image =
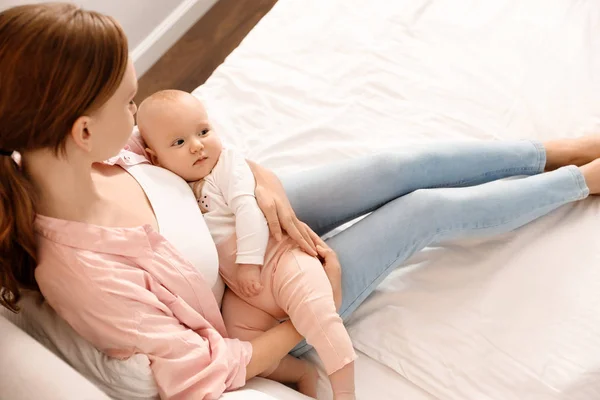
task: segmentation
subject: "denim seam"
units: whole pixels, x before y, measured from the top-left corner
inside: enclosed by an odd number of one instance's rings
[[[489,176],[489,175],[501,173],[528,172],[540,173],[544,171],[546,162],[546,152],[545,148],[541,142],[532,140],[528,142],[535,147],[537,158],[535,164],[537,165],[533,167],[532,166],[526,167],[512,168],[500,169],[502,170],[489,171],[485,173],[469,179],[460,180],[453,183],[448,184],[440,186],[432,187],[433,188],[438,188],[451,187],[458,184],[463,184],[475,181],[483,177]]]
[[[491,171],[481,174],[471,178],[462,180],[456,181],[442,185],[432,186],[424,189],[450,188],[458,186],[470,183],[479,180],[484,177],[501,173],[502,174],[516,174],[514,176],[518,176],[517,172],[533,172],[538,173],[540,168],[534,167],[522,167],[518,168],[510,168]]]

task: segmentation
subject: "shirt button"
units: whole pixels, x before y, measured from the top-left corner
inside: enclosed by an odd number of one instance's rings
[[[127,155],[123,157],[126,162],[130,162],[131,159],[129,155],[128,157]]]

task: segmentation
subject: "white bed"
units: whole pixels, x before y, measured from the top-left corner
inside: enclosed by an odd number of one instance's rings
[[[412,144],[426,145],[432,141],[530,138],[545,139],[598,131],[600,118],[600,2],[591,0],[462,0],[280,0],[204,85],[193,92],[206,101],[212,119],[222,133],[255,160],[282,173],[386,149],[402,149]],[[600,203],[592,199],[575,206],[567,206],[520,231],[482,242],[448,243],[425,251],[409,261],[407,267],[396,273],[359,309],[348,327],[360,355],[357,367],[358,399],[423,399],[466,400],[555,399],[600,399]],[[288,398],[258,380],[250,385],[277,398]]]

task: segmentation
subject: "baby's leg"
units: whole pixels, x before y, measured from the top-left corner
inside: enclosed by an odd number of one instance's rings
[[[251,340],[272,327],[277,325],[280,322],[267,313],[249,304],[235,294],[231,290],[227,289],[223,297],[222,312],[225,324],[228,334],[232,337],[247,341]],[[288,355],[280,362],[274,365],[259,375],[263,377],[287,384],[296,384],[300,392],[311,397],[316,397],[316,387],[318,375],[314,366],[304,360],[300,360],[292,356]]]
[[[295,327],[317,351],[329,376],[336,399],[354,399],[354,360],[356,356],[350,338],[336,310],[330,283],[319,260],[310,256],[299,249],[295,249],[285,253],[279,260],[273,279],[273,293],[279,305],[290,317]]]

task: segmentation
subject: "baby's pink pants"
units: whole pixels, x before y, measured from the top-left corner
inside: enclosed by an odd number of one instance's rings
[[[224,295],[222,307],[223,318],[229,335],[242,340],[251,340],[289,317],[297,330],[315,348],[323,363],[328,376],[355,360],[356,356],[349,336],[336,310],[331,286],[320,261],[304,252],[288,237],[280,242],[270,239],[265,258],[265,263],[261,270],[261,281],[263,288],[259,295],[252,297],[243,296],[236,286],[236,240],[235,235],[217,246],[219,257],[221,275],[229,288]],[[267,376],[274,371],[277,364],[261,375]]]

